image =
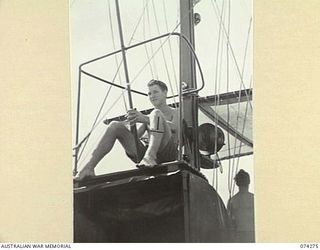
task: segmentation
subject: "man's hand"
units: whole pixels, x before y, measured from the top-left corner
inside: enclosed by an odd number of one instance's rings
[[[140,112],[135,109],[131,110],[129,110],[126,115],[127,121],[129,121],[130,124],[141,123],[148,123],[149,120],[147,116],[144,115]]]

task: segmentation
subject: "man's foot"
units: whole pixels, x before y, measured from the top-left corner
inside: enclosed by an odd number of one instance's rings
[[[74,181],[81,181],[88,178],[95,176],[94,169],[88,168],[84,168],[76,175],[78,176],[74,177]]]
[[[153,167],[157,165],[157,163],[155,159],[148,157],[144,157],[141,161],[137,166],[138,167]]]

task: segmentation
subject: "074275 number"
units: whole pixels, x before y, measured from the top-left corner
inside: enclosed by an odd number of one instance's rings
[[[305,248],[312,249],[318,249],[318,244],[316,243],[302,243],[301,245],[300,243],[300,248],[305,249]]]

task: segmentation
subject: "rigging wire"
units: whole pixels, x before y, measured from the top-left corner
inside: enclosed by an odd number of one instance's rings
[[[222,26],[222,18],[224,15],[224,0],[222,10],[220,14],[220,19],[218,35],[218,39],[216,55],[215,74],[214,91],[215,95],[214,106],[215,113],[217,113],[217,106],[219,102],[220,97],[219,93],[221,92],[218,89],[218,83],[219,85],[221,79],[218,80],[219,76],[219,61],[222,62],[222,49],[220,49],[220,45],[222,46],[221,34]],[[217,138],[215,138],[214,143],[214,148],[217,149]],[[217,178],[218,175],[216,170],[214,167],[213,171],[215,172],[216,180],[218,177]],[[216,117],[215,120],[216,125],[219,123],[218,122],[218,117]],[[217,158],[214,158],[214,162],[213,164],[215,165],[217,161]],[[215,134],[217,134],[217,126],[216,126],[215,127]],[[216,185],[218,185],[218,181],[216,181]],[[221,70],[221,65],[220,68]]]
[[[244,133],[246,122],[247,115],[248,109],[248,102],[246,102],[246,108],[245,112],[243,125],[242,130],[242,136]],[[240,160],[239,156],[237,159],[236,169],[235,173],[239,172],[238,171],[239,164]],[[242,153],[241,152],[241,149],[243,144],[241,142],[240,144],[240,148],[239,146],[238,154]],[[234,181],[232,189],[232,193],[234,193],[235,186],[235,182]],[[252,83],[252,78],[251,76],[250,87],[251,89]]]
[[[178,5],[177,6],[176,12],[177,11],[176,17],[176,21],[175,25],[178,26],[180,22],[180,9]],[[179,47],[180,43],[179,39],[176,40],[177,44],[177,47]]]
[[[131,81],[131,85],[133,83],[146,66],[150,60],[154,57],[156,53],[158,53],[162,46],[168,41],[171,36],[171,33],[174,33],[176,29],[180,26],[180,21],[174,28],[170,34],[169,34],[165,40],[160,46],[153,54],[152,56],[139,72],[134,79],[134,80]],[[110,109],[102,116],[105,117],[107,113],[111,110],[120,99],[126,90],[123,90],[120,95],[112,105]],[[129,45],[133,39],[135,33],[137,29],[138,24],[139,25],[142,18],[142,17],[141,15],[136,26],[129,42]],[[95,125],[86,137],[87,139],[88,140],[90,136],[93,131],[97,126],[98,125]],[[201,69],[200,68],[200,72],[202,79],[203,82],[204,80],[201,72]],[[97,123],[99,124],[104,118],[101,118]],[[119,68],[118,68],[116,74],[119,72]],[[87,157],[89,153],[88,153],[85,158]],[[189,13],[192,11],[190,10],[188,13]],[[186,16],[182,18],[183,20]],[[197,60],[196,56],[195,59]],[[198,65],[199,67],[201,66],[199,65]],[[116,75],[114,78],[115,79]],[[191,47],[190,49],[192,49]],[[121,62],[122,64],[122,61]],[[204,82],[203,83],[204,85]]]
[[[92,125],[88,136],[78,156],[78,160],[80,159],[89,140],[90,134],[91,134],[96,123],[102,111],[108,97],[113,86],[111,85],[108,89],[107,94],[106,94],[98,112],[94,121]],[[111,35],[112,39],[113,48],[115,51],[115,42],[113,24],[111,14],[110,0],[107,1],[108,5],[108,14],[110,26]],[[114,81],[117,76],[118,76],[121,85],[122,87],[122,81],[121,76],[122,75],[118,74],[118,70],[117,71],[112,82]],[[115,54],[115,61],[118,69],[120,69],[120,66],[118,60],[117,54]],[[126,112],[128,110],[126,102],[124,95],[122,95],[125,108]]]
[[[231,45],[230,38],[227,33],[224,23],[222,21],[222,28],[226,37],[228,45],[229,45],[230,51],[236,67],[236,69],[238,73],[240,78],[240,82],[243,87],[244,88],[247,99],[248,100],[250,100],[248,93],[247,94],[245,83],[244,83],[238,63],[233,49],[233,46]],[[214,0],[215,3],[215,5],[213,4],[213,0],[211,0],[211,3],[215,12],[217,18],[219,19],[219,15],[220,11],[219,6],[217,6],[216,0]],[[250,102],[250,106],[252,110],[252,106]]]
[[[186,41],[186,42],[189,47],[189,48],[192,52],[198,65],[199,69],[200,76],[202,81],[202,86],[199,88],[195,90],[190,91],[189,93],[196,92],[196,91],[200,91],[204,86],[204,78],[202,70],[200,65],[199,60],[196,55],[194,49],[193,49],[188,41]],[[86,72],[83,69],[81,72],[94,78],[98,80],[103,81],[107,83],[111,84],[111,83],[104,80],[91,74]],[[116,102],[112,105],[115,105],[116,104],[118,100],[120,100],[121,95],[123,95],[126,90],[124,90],[120,95]],[[163,35],[166,36],[170,37],[172,34],[176,35],[179,33],[171,33]],[[144,94],[137,91],[132,90],[132,91],[137,93]],[[161,50],[160,49],[159,47],[157,51]],[[163,45],[166,41],[161,44]],[[102,117],[99,122],[103,119]],[[95,126],[93,129],[94,129],[97,127]],[[88,133],[91,134],[92,131]],[[135,46],[139,46],[137,45],[132,45]],[[88,134],[87,136],[89,137]]]
[[[112,39],[113,49],[116,50],[115,39],[114,35],[113,22],[111,17],[111,13],[110,0],[108,0],[108,14],[110,26],[111,35]],[[117,67],[118,68],[120,68],[117,54],[114,54]],[[125,108],[126,111],[128,111],[128,109],[125,97],[122,95]],[[117,74],[118,76],[119,81],[121,86],[123,86],[121,76],[121,74]]]
[[[194,55],[195,58],[198,63],[199,68],[201,77],[202,79],[202,87],[199,89],[194,91],[198,91],[200,90],[204,87],[204,83],[203,74],[201,69],[196,55]],[[157,50],[152,56],[151,60],[159,50],[171,36],[171,34],[169,34],[169,35],[165,41],[161,44],[160,48],[157,49]],[[171,33],[172,33],[179,27],[180,23],[178,23]],[[147,65],[144,65],[140,72],[136,75],[138,76],[145,67]],[[112,107],[111,108],[115,105],[120,98],[118,98],[114,103]],[[134,31],[135,32],[137,27],[141,20],[141,18],[140,18],[138,23]],[[134,34],[132,34],[130,41],[131,42],[133,38]],[[189,44],[189,48],[195,53],[192,47],[191,48]],[[90,136],[91,134],[91,133],[96,126],[95,126],[89,134]],[[123,95],[125,91],[122,91],[121,95]],[[186,18],[186,16],[182,18],[182,21],[185,17]],[[119,69],[119,67],[117,70],[118,73]],[[189,13],[192,11],[190,10],[188,13]],[[89,136],[85,137],[88,138],[89,138]],[[101,118],[99,122],[102,120]],[[132,80],[131,84],[133,82]],[[95,60],[97,60],[96,58]],[[149,62],[149,60],[147,61]]]
[[[108,14],[110,26],[111,35],[113,47],[114,50],[116,50],[115,39],[114,35],[113,22],[111,17],[111,13],[110,0],[107,1],[108,5]],[[91,134],[96,123],[99,117],[107,99],[113,86],[111,85],[108,90],[106,95],[100,107],[100,109],[91,128],[90,133]],[[121,66],[119,63],[117,54],[114,55],[114,56],[117,67],[117,71],[112,82],[114,82],[115,79],[118,75],[119,81],[121,86],[123,86],[121,76],[121,74],[118,74],[118,71],[119,70]],[[79,159],[80,159],[85,148],[89,140],[86,140],[85,144],[83,146],[81,151],[79,155]],[[124,95],[122,95],[124,105],[126,112],[128,109],[127,104]]]
[[[83,146],[79,154],[78,159],[79,161],[81,157],[87,144],[89,140],[89,138],[92,132],[95,127],[95,126],[97,123],[99,117],[103,109],[103,107],[105,103],[109,96],[110,92],[112,88],[112,85],[111,85],[108,90],[106,95],[101,105],[97,115],[93,123],[89,133],[88,134],[86,138]]]
[[[149,4],[147,7],[147,15],[148,29],[149,37],[151,37],[151,31],[150,26],[151,28],[150,21],[149,8]],[[158,73],[157,68],[155,62],[156,61],[152,59],[155,57],[152,56],[151,58],[154,69],[155,75],[155,77],[158,81]],[[151,54],[154,55],[154,52],[152,42],[150,44]],[[131,81],[134,82],[134,81],[135,80]],[[149,59],[148,62],[149,64]]]
[[[151,56],[150,60],[152,60],[155,56],[160,50],[162,46],[164,46],[167,41],[171,38],[171,34],[175,32],[178,28],[180,25],[180,20],[172,30],[170,33],[169,37],[168,35],[167,37],[153,53]],[[143,71],[146,66],[148,65],[149,61],[138,71],[138,72],[136,76],[135,76],[131,82],[132,83],[136,80]],[[182,18],[182,20],[184,20],[192,10],[189,10]]]
[[[124,43],[123,32],[122,28],[120,11],[119,0],[115,0],[116,8],[117,19],[119,35],[123,62],[124,67],[123,67],[125,75],[127,92],[128,96],[129,105],[130,109],[134,109],[133,104],[131,89],[129,74],[127,63],[126,51]],[[136,124],[130,124],[130,130],[134,138],[134,141],[137,151],[135,154],[136,157],[138,157],[138,149],[139,141]]]
[[[237,61],[233,52],[232,46],[229,39],[230,31],[230,6],[229,9],[228,28],[227,32],[223,21],[222,20],[223,6],[221,13],[217,4],[215,0],[217,10],[220,15],[218,15],[216,10],[215,10],[217,18],[220,20],[220,28],[222,24],[225,35],[227,39],[227,44],[230,46],[227,46],[227,64],[229,64],[229,59],[228,61],[229,55],[229,47],[236,65],[237,70],[240,75],[241,84],[240,89],[240,91],[243,84],[245,87],[243,80],[244,70],[246,59],[248,43],[250,30],[251,26],[252,18],[250,18],[250,22],[247,41],[246,46],[243,66],[241,72],[240,71]],[[230,115],[229,104],[228,106],[228,125],[229,123],[230,119]],[[230,173],[230,160],[229,163],[229,176],[228,180],[229,180],[233,177]],[[251,103],[248,97],[247,92],[246,94],[248,99],[247,104],[249,103],[252,109]],[[239,106],[238,108],[237,127],[238,127],[239,110]],[[230,194],[230,180],[228,184],[229,196]],[[228,81],[229,79],[229,66],[227,66],[228,76]],[[234,157],[233,159],[233,171],[234,169]],[[229,143],[228,144],[228,149],[230,149],[229,145],[231,144]],[[228,137],[229,142],[230,142],[230,137]],[[219,41],[218,43],[218,50],[219,48]],[[235,138],[235,143],[237,139],[238,138]],[[236,147],[236,143],[234,147],[235,149]],[[229,2],[229,7],[230,5],[230,0]],[[212,6],[213,4],[211,0]],[[228,83],[229,85],[229,80]],[[240,102],[240,97],[239,100]],[[241,149],[241,144],[240,147]],[[235,151],[234,154],[235,156]]]
[[[121,91],[121,93],[110,106],[110,107],[103,115],[98,121],[95,126],[94,129],[98,126],[96,125],[102,124],[103,121],[110,111],[116,106],[115,104],[119,102],[117,101],[120,101],[122,96],[127,90],[125,89]],[[92,151],[96,146],[94,143],[93,146],[89,149],[91,150],[88,150],[87,154],[80,163],[80,165],[82,164],[87,157]],[[104,132],[103,130],[101,134]]]
[[[166,38],[160,45],[153,53],[150,58],[142,67],[135,76],[131,82],[131,83],[135,82],[140,75],[148,64],[156,55],[169,39],[172,35],[170,34],[170,35],[166,37]],[[173,33],[178,26],[176,26],[174,30],[171,32],[170,33]]]
[[[165,68],[168,79],[169,84],[172,94],[174,95],[173,87],[171,81],[170,72],[169,74],[168,64],[165,55],[163,47],[161,47],[162,56],[164,61]],[[158,34],[159,36],[160,34],[160,29],[158,20],[155,8],[154,0],[151,0],[152,2],[153,11],[155,19],[156,26]],[[176,108],[177,106],[177,104],[176,99],[177,98],[173,97],[175,105]],[[161,38],[160,41],[159,39],[160,43],[161,43]],[[169,45],[169,41],[170,41],[169,39],[168,43]]]
[[[244,71],[246,62],[246,58],[248,47],[250,35],[252,20],[252,18],[250,18],[250,21],[247,36],[245,50],[242,68],[241,75],[242,73],[242,78],[244,75]],[[240,114],[240,97],[239,95],[238,109],[236,127],[236,129],[238,129],[238,125]],[[233,158],[233,162],[232,160],[233,165],[234,175],[236,175],[238,168],[239,162],[239,158],[238,161],[236,168],[235,167],[235,158]],[[243,122],[245,127],[246,116],[247,114],[248,103],[251,104],[251,102],[249,99],[246,104],[246,108],[244,120]],[[242,143],[239,140],[240,145],[240,149],[238,150],[241,150]],[[235,145],[237,142],[237,136],[235,136]],[[232,192],[234,192],[234,181],[233,184]],[[251,87],[252,79],[252,78],[251,77],[250,85]],[[244,129],[243,127],[242,134],[243,135],[244,133]],[[234,150],[234,155],[236,154],[236,150]],[[242,86],[240,83],[240,91]],[[235,169],[234,171],[234,167]]]
[[[240,85],[240,91],[243,85],[244,86],[245,86],[243,80],[244,64],[241,72],[240,71],[239,67],[234,54],[232,46],[229,39],[229,35],[225,28],[225,26],[222,21],[222,23],[224,32],[226,37],[227,37],[227,41],[230,48],[231,53],[235,62],[237,70],[240,75],[241,84]],[[214,7],[212,0],[211,1],[211,2],[214,8],[217,18],[221,20],[221,14],[219,18],[218,13],[221,13],[217,5],[216,0],[215,3],[216,4]],[[247,43],[246,46],[244,63],[245,64],[246,59],[247,49],[249,39],[247,39]],[[238,112],[236,129],[238,126],[239,115],[239,111],[240,107],[239,106],[240,104],[238,104]],[[252,18],[250,18],[250,24],[249,26],[248,37],[250,32],[251,26]],[[252,109],[251,103],[248,97],[247,93],[246,93],[248,100],[248,102]],[[233,165],[232,172],[234,172],[234,164],[235,160],[233,157]],[[236,143],[237,139],[235,136],[235,144],[234,148],[236,147]],[[239,103],[240,103],[240,97],[239,99]],[[235,156],[235,152],[234,150],[234,154]]]
[[[152,65],[149,60],[150,58],[148,50],[147,44],[144,44],[144,48],[146,53],[147,59],[150,62],[148,63],[153,80],[154,78],[154,73],[152,67]],[[146,40],[146,25],[145,14],[143,17],[143,39]],[[144,0],[144,4],[145,2],[145,0]],[[146,0],[148,1],[150,0]]]
[[[218,179],[219,175],[218,172],[218,168],[215,169],[216,173],[216,188],[215,188],[218,193],[219,181],[219,177]]]
[[[238,110],[238,112],[236,122],[235,129],[238,130],[239,119],[240,115],[239,117],[240,104],[241,106],[240,97],[237,104]],[[241,145],[241,141],[237,139],[237,133],[234,138],[234,149],[233,154],[235,157],[236,151],[235,146],[236,148],[238,141]],[[232,168],[233,176],[237,175],[236,174],[235,169],[235,159],[233,156],[232,161]],[[240,92],[242,87],[242,86],[240,83]]]
[[[249,26],[248,30],[246,43],[244,57],[242,68],[241,75],[242,73],[242,77],[244,76],[244,72],[246,60],[247,55],[248,47],[250,36],[252,24],[252,17],[251,17],[249,22]]]
[[[219,72],[218,89],[217,97],[218,97],[217,101],[217,105],[215,107],[216,115],[217,113],[217,108],[219,107],[220,103],[221,84],[222,70],[222,65],[223,59],[222,61],[223,56],[224,46],[223,47],[224,41],[224,37],[222,37],[221,42],[220,60],[220,68],[218,72]],[[219,154],[217,153],[216,152],[218,164],[220,165],[220,171],[222,174],[223,170],[222,166],[220,163]],[[215,134],[218,134],[218,128],[216,125],[215,130]],[[217,148],[217,139],[216,137],[215,144],[215,148]],[[224,11],[223,16],[224,20],[226,16]],[[216,118],[217,122],[219,121],[219,117]],[[223,5],[224,7],[224,3],[223,1]]]
[[[81,150],[81,151],[78,156],[78,160],[80,160],[91,134],[93,131],[97,126],[96,126],[98,118],[108,97],[112,86],[111,85],[102,103],[102,104],[94,122],[88,134],[87,134],[85,143]],[[129,46],[133,40],[133,38],[142,19],[142,18],[144,15],[146,7],[146,5],[145,4],[141,15],[140,16],[132,34],[129,41]],[[110,4],[110,0],[108,0],[108,9],[111,34],[113,42],[114,47],[115,49],[114,35],[112,23],[111,12]],[[121,60],[120,64],[117,63],[117,69],[113,78],[112,83],[116,78],[118,74],[120,78],[120,76],[119,71],[121,66],[123,62],[123,60]],[[123,97],[126,110],[127,110],[127,106],[125,101],[124,94],[124,93],[126,90],[121,92],[121,97]],[[100,123],[102,119],[99,119],[101,120],[97,123],[99,124]],[[121,79],[120,79],[120,83],[122,83]]]
[[[231,161],[229,158],[228,163],[228,186],[229,198],[231,198],[232,186],[232,181],[233,177],[231,171]],[[230,74],[229,67],[229,49],[228,42],[226,48],[227,52],[226,63],[226,67],[227,75],[226,73],[227,81],[227,92],[229,92],[229,84],[230,77],[229,79]],[[231,0],[229,0],[228,3],[228,28],[227,32],[228,36],[230,36],[231,16]],[[227,107],[227,122],[228,130],[230,127],[230,106],[228,102]],[[230,156],[231,154],[230,134],[230,133],[227,133],[228,153]]]
[[[171,35],[169,35],[167,39],[166,40],[166,41],[163,42],[160,47],[163,46],[168,39],[169,41],[169,39]],[[174,29],[173,32],[179,27],[180,23],[178,23]],[[160,48],[158,50],[154,52],[154,54],[151,59],[153,58],[155,54],[159,51]],[[115,104],[120,99],[116,100],[114,104],[113,105],[115,105]],[[130,40],[130,42],[133,38],[133,34]],[[124,91],[120,94],[123,95],[123,93],[126,91]],[[141,19],[140,17],[140,19],[139,22]],[[139,76],[139,73],[138,74]]]
[[[176,86],[176,93],[180,92],[179,91],[179,86],[176,74],[175,66],[173,58],[173,53],[170,39],[168,42],[169,46],[171,62],[172,65],[174,78]],[[162,0],[164,13],[164,16],[166,27],[167,32],[169,32],[169,28],[168,23],[166,12],[167,12],[166,7],[165,0]],[[176,24],[178,21],[179,20],[176,20]]]

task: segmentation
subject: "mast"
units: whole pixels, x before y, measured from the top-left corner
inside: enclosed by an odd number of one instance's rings
[[[115,0],[117,17],[118,23],[119,33],[120,37],[120,41],[122,53],[123,62],[125,75],[127,87],[128,96],[129,104],[129,108],[132,109],[133,109],[133,103],[132,99],[131,92],[130,82],[128,69],[126,57],[126,49],[124,45],[123,33],[122,28],[120,12],[119,1],[117,0]],[[137,129],[135,124],[131,124],[133,125],[130,125],[130,129],[134,137],[135,141],[135,145],[137,150],[137,155],[138,153],[138,140]]]
[[[74,165],[73,176],[76,176],[78,172],[77,167],[78,169],[78,162],[79,144],[78,146],[79,141],[79,137],[80,113],[80,107],[81,89],[81,71],[79,67],[78,82],[78,87],[77,104],[77,108],[76,127],[76,131],[75,146],[76,144],[75,152],[73,155],[74,159],[75,157]]]
[[[182,106],[183,110],[182,117],[185,121],[188,127],[192,131],[190,134],[189,141],[190,147],[185,147],[186,149],[185,153],[189,157],[190,161],[191,167],[195,168],[199,170],[200,166],[198,146],[198,97],[197,93],[183,95],[182,100]],[[184,82],[187,86],[187,89],[197,89],[195,70],[195,61],[190,50],[182,39],[180,39],[180,82],[181,86]],[[193,4],[193,0],[180,0],[180,20],[181,28],[180,33],[186,37],[194,48],[194,44],[194,21]]]

